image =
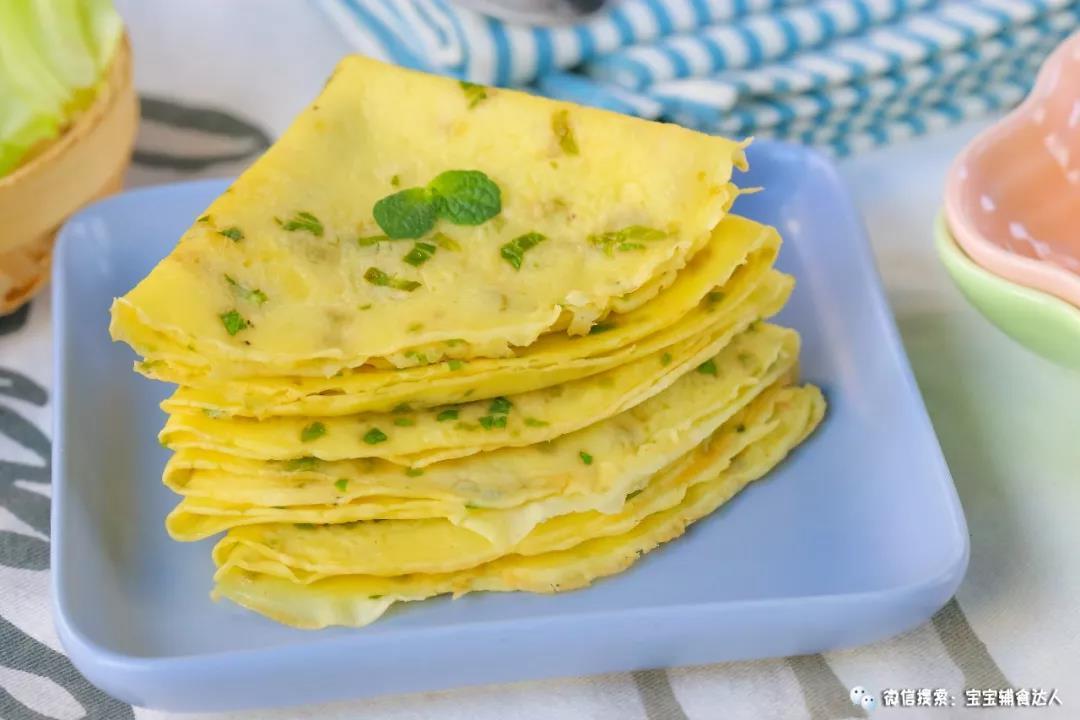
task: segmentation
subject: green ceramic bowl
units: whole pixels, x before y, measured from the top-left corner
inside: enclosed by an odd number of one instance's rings
[[[954,241],[946,225],[943,215],[939,215],[935,224],[936,249],[943,264],[964,295],[985,317],[1011,337],[1029,349],[1058,364],[1080,371],[1080,309],[1053,296],[1010,282],[982,268],[967,256]]]

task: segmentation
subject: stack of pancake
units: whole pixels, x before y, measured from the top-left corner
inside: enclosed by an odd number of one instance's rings
[[[794,386],[800,340],[795,332],[763,322],[783,307],[794,283],[772,268],[780,242],[775,230],[728,213],[738,193],[731,172],[744,164],[742,144],[678,128],[348,57],[284,136],[199,217],[167,258],[113,307],[112,333],[143,356],[136,371],[180,387],[163,405],[169,416],[160,441],[174,451],[163,479],[182,499],[166,523],[176,540],[194,541],[225,533],[214,549],[216,595],[299,628],[368,624],[394,603],[481,590],[549,592],[574,589],[626,568],[770,470],[819,423],[825,407],[817,388]]]

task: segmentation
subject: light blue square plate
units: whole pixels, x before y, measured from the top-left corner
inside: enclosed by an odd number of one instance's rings
[[[226,603],[211,603],[211,543],[178,544],[166,537],[162,520],[177,499],[158,480],[167,455],[154,438],[165,418],[157,406],[170,389],[134,375],[130,349],[109,342],[108,305],[147,273],[226,183],[198,182],[137,191],[106,200],[77,214],[62,231],[55,257],[54,289],[56,380],[52,551],[55,615],[59,635],[76,666],[94,683],[119,698],[143,706],[192,711],[278,705],[463,685],[806,653],[870,642],[919,625],[951,597],[967,566],[968,538],[962,511],[889,312],[859,219],[832,165],[812,150],[761,142],[751,152],[752,170],[739,182],[767,189],[739,200],[735,210],[779,227],[786,240],[779,265],[798,279],[797,290],[779,321],[801,331],[803,377],[823,387],[831,406],[823,426],[775,472],[622,575],[600,581],[588,589],[559,595],[487,594],[409,604],[365,629],[292,630]]]

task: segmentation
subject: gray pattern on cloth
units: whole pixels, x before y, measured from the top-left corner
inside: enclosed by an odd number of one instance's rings
[[[8,441],[0,452],[0,507],[32,533],[9,528],[0,514],[0,567],[45,574],[49,569],[50,506],[48,494],[37,489],[51,482],[50,439],[8,399],[45,409],[49,392],[39,384],[14,368],[0,368],[0,436]],[[129,184],[139,185],[175,179],[171,174],[191,178],[196,172],[214,176],[238,171],[271,144],[264,130],[228,112],[159,98],[142,97],[142,123]],[[51,680],[58,694],[63,690],[83,708],[85,720],[123,720],[134,717],[133,709],[91,685],[64,656],[7,617],[5,597],[13,588],[0,587],[0,666]],[[47,683],[28,688],[6,687],[0,674],[0,720],[53,720],[39,709],[57,704],[39,696]],[[0,319],[0,336],[6,344],[18,343],[37,300]],[[15,446],[30,452],[36,462],[11,459]],[[176,138],[182,134],[181,152],[159,149],[177,147]]]
[[[51,445],[46,435],[14,408],[0,403],[0,435],[30,451],[38,462],[26,463],[0,458],[0,505],[16,518],[46,538],[49,534],[49,500],[40,493],[27,488],[27,484],[48,484],[51,478]],[[74,668],[66,657],[23,631],[12,622],[0,616],[0,665],[47,678],[71,695],[84,708],[86,720],[120,720],[134,717],[130,707],[110,697],[93,686]],[[49,542],[38,537],[0,528],[0,565],[31,572],[47,572],[49,568]],[[0,368],[0,396],[44,407],[48,398],[46,390],[31,379],[14,370]],[[0,685],[0,717],[4,720],[38,720],[48,717],[22,702]],[[17,331],[22,325],[9,329]]]

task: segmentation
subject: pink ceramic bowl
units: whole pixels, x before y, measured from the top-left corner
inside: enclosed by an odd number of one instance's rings
[[[1080,307],[1080,32],[1067,39],[1044,63],[1031,94],[1016,110],[977,137],[955,160],[948,174],[944,211],[953,237],[966,253],[986,270],[1019,284],[1049,293]]]

